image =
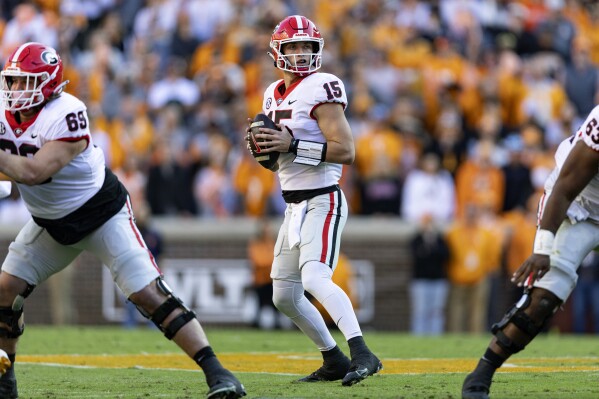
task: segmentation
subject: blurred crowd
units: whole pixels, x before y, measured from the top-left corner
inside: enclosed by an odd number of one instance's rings
[[[355,165],[346,169],[343,182],[354,214],[391,214],[417,222],[425,212],[446,223],[463,214],[466,204],[476,204],[498,214],[525,205],[529,195],[539,190],[553,163],[552,154],[557,144],[572,133],[598,100],[599,7],[591,1],[541,0],[462,0],[428,1],[342,0],[328,3],[308,0],[5,0],[0,7],[1,62],[23,41],[41,41],[58,49],[66,66],[65,79],[69,80],[68,90],[87,103],[96,144],[103,147],[109,164],[125,182],[135,203],[149,206],[152,215],[176,215],[196,217],[260,216],[280,213],[282,204],[275,175],[259,167],[245,152],[244,133],[248,118],[260,112],[264,86],[280,77],[267,54],[271,31],[287,15],[298,13],[313,18],[325,39],[323,70],[337,74],[345,83],[349,96],[348,116],[356,139],[357,157]]]
[[[104,149],[108,164],[117,173],[130,192],[135,209],[147,209],[149,214],[210,218],[279,215],[284,208],[276,176],[252,160],[243,141],[248,118],[261,111],[263,88],[281,76],[266,53],[274,26],[287,15],[302,14],[313,20],[325,39],[322,71],[334,73],[344,81],[349,96],[348,116],[356,142],[356,163],[345,168],[342,182],[353,215],[395,215],[420,226],[432,224],[451,226],[446,241],[453,250],[448,276],[451,283],[467,286],[485,281],[478,292],[458,292],[455,302],[487,294],[494,289],[492,275],[501,269],[510,274],[530,252],[534,234],[536,204],[545,179],[554,166],[553,153],[559,143],[572,134],[599,100],[599,4],[586,0],[340,0],[334,1],[292,0],[3,0],[0,5],[0,59],[3,63],[14,48],[25,41],[39,41],[55,47],[64,60],[68,91],[87,103],[94,142]],[[19,214],[7,200],[0,202],[0,212],[8,218]],[[471,313],[449,316],[449,326]],[[471,300],[482,309],[487,305],[476,299]]]

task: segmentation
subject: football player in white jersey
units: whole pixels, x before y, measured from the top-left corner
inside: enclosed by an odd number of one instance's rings
[[[128,192],[105,164],[103,153],[92,141],[85,104],[63,90],[68,81],[63,81],[63,64],[57,52],[44,44],[30,42],[22,45],[11,54],[1,73],[0,102],[0,172],[16,184],[32,217],[11,244],[0,273],[0,348],[8,353],[12,365],[0,378],[0,398],[18,398],[14,366],[17,341],[24,331],[23,314],[24,301],[37,285],[67,266],[84,250],[94,253],[109,269],[116,284],[143,315],[153,321],[168,339],[172,340],[203,369],[209,389],[207,398],[238,398],[245,395],[244,387],[217,359],[195,314],[182,303],[163,280],[162,275],[135,224]]]
[[[312,21],[303,16],[295,15],[286,18],[277,25],[271,37],[270,54],[276,67],[283,71],[283,79],[274,82],[264,91],[263,110],[282,130],[263,128],[256,137],[269,141],[260,145],[262,152],[280,152],[277,165],[271,169],[278,171],[283,197],[287,204],[284,221],[278,234],[271,274],[273,281],[273,301],[279,310],[288,316],[318,347],[324,359],[322,367],[298,381],[309,382],[342,380],[343,386],[350,386],[379,371],[383,365],[366,345],[350,300],[345,292],[332,281],[339,255],[341,234],[348,215],[347,203],[339,184],[343,165],[354,162],[355,152],[351,130],[344,114],[347,98],[343,83],[338,77],[328,73],[316,72],[320,67],[324,41]],[[349,345],[351,362],[337,345],[319,312],[304,295],[304,289],[320,302],[336,323]]]
[[[534,338],[575,288],[577,280],[577,270],[586,256],[599,245],[599,108],[597,105],[574,135],[561,143],[555,155],[556,167],[546,181],[544,194],[539,203],[539,223],[533,246],[533,253],[513,275],[512,282],[524,288],[524,295],[492,330],[494,336],[475,370],[465,378],[461,395],[465,399],[487,399],[494,373],[511,355],[520,351]]]

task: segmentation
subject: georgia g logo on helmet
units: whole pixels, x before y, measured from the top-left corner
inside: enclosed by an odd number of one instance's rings
[[[42,61],[47,64],[50,65],[57,65],[59,61],[59,58],[55,51],[47,50],[43,52],[42,51],[41,57]]]

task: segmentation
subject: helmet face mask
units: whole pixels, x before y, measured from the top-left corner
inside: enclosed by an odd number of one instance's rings
[[[48,80],[48,73],[30,74],[26,74],[16,71],[2,71],[2,99],[7,110],[12,111],[17,111],[32,108],[42,103],[45,99],[41,90]],[[14,88],[16,84],[19,89]],[[23,84],[19,84],[21,80]]]
[[[324,45],[324,41],[315,25],[308,18],[298,15],[294,15],[286,18],[276,26],[271,37],[270,48],[272,52],[268,53],[274,61],[276,67],[281,70],[304,76],[317,70],[321,67],[322,59],[322,52]],[[296,42],[311,42],[312,46],[312,53],[297,53],[285,55],[283,49],[285,44]],[[308,62],[304,65],[296,63],[300,56],[308,57]]]
[[[67,82],[62,81],[63,64],[60,58],[54,49],[39,43],[30,42],[22,45],[10,55],[1,74],[0,98],[4,105],[5,109],[12,112],[25,110],[35,107],[60,94]]]

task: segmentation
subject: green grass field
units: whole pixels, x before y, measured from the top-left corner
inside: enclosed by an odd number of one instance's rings
[[[250,398],[459,398],[462,380],[486,348],[490,336],[451,336],[420,338],[398,333],[366,332],[365,337],[370,347],[383,361],[385,368],[382,372],[352,387],[342,387],[339,382],[312,384],[292,383],[295,379],[311,372],[321,364],[320,355],[306,337],[297,331],[265,331],[206,328],[212,345],[224,364],[242,380]],[[21,398],[67,399],[108,398],[203,398],[207,390],[202,373],[173,343],[164,339],[157,330],[144,328],[136,329],[75,327],[59,328],[28,325],[20,343],[16,369]],[[599,336],[541,335],[523,352],[513,357],[496,375],[491,394],[491,398],[599,398]],[[336,332],[335,337],[344,351],[349,352],[342,336]]]

